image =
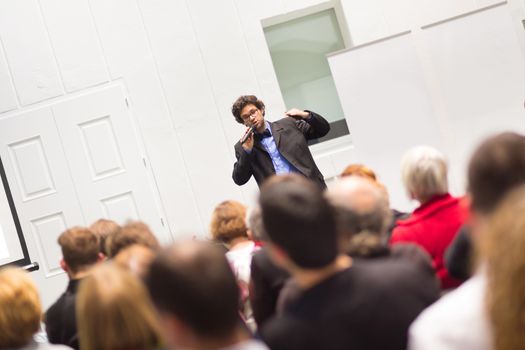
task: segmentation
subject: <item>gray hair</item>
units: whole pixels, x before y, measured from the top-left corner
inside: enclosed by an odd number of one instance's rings
[[[261,209],[258,204],[248,208],[246,215],[246,224],[247,228],[251,231],[253,240],[260,241],[266,240],[266,236],[262,219]]]
[[[347,250],[358,241],[362,241],[366,236],[366,241],[373,241],[373,245],[379,245],[384,243],[383,239],[392,219],[392,215],[389,205],[388,196],[385,188],[368,179],[354,176],[350,176],[337,181],[326,193],[327,198],[336,210],[338,230],[343,249]]]
[[[447,162],[445,156],[437,150],[428,146],[418,146],[409,150],[402,159],[401,164],[401,171],[403,184],[408,195],[412,198],[416,199],[422,203],[426,202],[434,195],[444,194],[448,192],[447,167]]]

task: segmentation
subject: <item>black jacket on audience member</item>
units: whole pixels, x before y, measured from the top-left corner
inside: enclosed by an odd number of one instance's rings
[[[344,349],[362,350],[374,349],[405,350],[407,346],[408,327],[421,311],[435,301],[439,295],[439,289],[430,276],[406,261],[390,259],[373,259],[358,261],[354,260],[353,266],[332,276],[302,293],[297,300],[287,305],[282,316],[269,320],[261,332],[262,338],[272,350],[317,349],[335,350]],[[433,284],[437,287],[432,289],[425,287]]]
[[[454,239],[445,252],[444,261],[445,259],[445,265],[450,275],[455,278],[464,281],[471,277],[472,273],[472,259],[473,251],[470,233],[470,227],[464,224],[459,230]]]
[[[76,320],[75,301],[80,280],[70,280],[67,289],[51,307],[46,311],[44,322],[46,326],[46,331],[49,342],[53,344],[61,344],[66,345],[74,349],[79,349],[79,345]]]
[[[254,317],[258,327],[261,328],[266,321],[275,315],[277,301],[281,290],[285,282],[290,276],[286,271],[275,265],[269,256],[267,249],[264,247],[253,255],[251,266],[251,272],[250,291],[249,295]]]

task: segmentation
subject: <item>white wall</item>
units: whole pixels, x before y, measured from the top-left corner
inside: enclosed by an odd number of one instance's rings
[[[241,94],[254,93],[266,102],[269,119],[277,119],[285,109],[259,20],[321,3],[317,0],[68,0],[5,0],[0,2],[0,118],[8,117],[87,89],[95,90],[117,80],[126,87],[135,120],[152,168],[161,203],[165,211],[170,230],[174,238],[193,233],[203,234],[206,230],[211,211],[216,204],[225,199],[237,199],[249,204],[254,200],[257,188],[253,180],[245,187],[238,187],[230,180],[234,160],[233,145],[244,129],[235,122],[230,112],[231,103]],[[340,0],[354,46],[393,34],[444,19],[497,2],[484,0]],[[357,158],[348,138],[339,141],[313,147],[318,163],[327,178],[332,177]],[[508,1],[516,31],[521,27],[520,18],[524,13],[522,0]],[[395,158],[387,171],[398,173]]]

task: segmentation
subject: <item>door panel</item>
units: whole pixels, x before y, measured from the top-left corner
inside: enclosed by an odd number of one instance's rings
[[[26,240],[30,232],[39,257],[30,257],[39,262],[47,278],[61,272],[58,263],[60,256],[56,237],[67,227],[86,224],[78,202],[52,114],[49,108],[39,110],[0,120],[0,154],[4,160],[5,171],[7,176]]]
[[[92,94],[87,95],[53,106],[52,108],[67,160],[82,208],[88,222],[92,222],[102,217],[114,220],[121,224],[128,220],[141,220],[147,223],[161,241],[166,242],[170,240],[167,232],[161,221],[161,216],[154,191],[145,166],[146,161],[129,112],[121,86],[113,86]]]

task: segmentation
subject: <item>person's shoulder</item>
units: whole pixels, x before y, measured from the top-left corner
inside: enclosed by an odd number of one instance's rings
[[[292,117],[287,116],[272,122],[269,123],[274,124],[277,126],[292,126],[296,125],[297,121],[298,120]]]
[[[63,308],[66,303],[68,299],[66,293],[64,293],[60,295],[60,297],[45,311],[46,319],[50,317],[52,317],[61,313]]]
[[[448,293],[439,300],[422,312],[419,317],[415,320],[410,329],[411,338],[417,338],[424,339],[428,344],[432,344],[432,342],[447,338],[452,339],[452,335],[459,331],[463,332],[468,328],[484,322],[485,318],[483,304],[484,306],[484,299],[485,289],[483,281],[476,276],[466,282],[455,290]]]
[[[272,350],[287,349],[293,350],[298,349],[304,350],[309,349],[322,349],[322,342],[315,336],[319,334],[313,323],[293,317],[285,315],[271,319],[271,320],[266,323],[261,331],[261,335],[262,339]]]

